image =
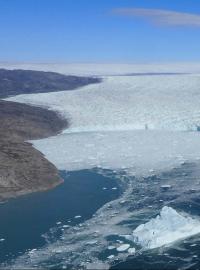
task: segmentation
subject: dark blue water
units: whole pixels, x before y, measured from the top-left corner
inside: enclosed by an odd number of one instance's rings
[[[139,184],[140,188],[136,188],[133,192],[139,203],[138,204],[134,203],[131,208],[132,211],[154,205],[153,208],[161,209],[162,205],[167,205],[179,211],[183,211],[192,216],[198,218],[200,217],[200,183],[199,179],[200,173],[200,166],[198,165],[188,163],[177,169],[173,169],[172,171],[164,173],[160,175],[146,178],[143,184]],[[136,270],[140,269],[144,270],[161,269],[171,270],[178,269],[200,269],[200,234],[178,241],[167,247],[163,247],[136,253],[135,255],[129,256],[126,260],[119,263],[115,262],[111,268],[114,270],[127,270],[125,269]],[[171,184],[173,188],[166,191],[159,192],[159,184],[160,180],[163,183]],[[147,187],[145,184],[146,180],[148,183],[148,196],[145,196],[141,201],[141,195],[144,191],[143,185]],[[142,216],[143,222],[139,218],[132,222],[138,225],[149,220]]]
[[[5,203],[0,205],[0,215],[1,219],[0,226],[0,238],[4,238],[6,240],[0,243],[0,262],[3,262],[23,253],[27,250],[40,247],[45,244],[45,240],[42,235],[47,232],[59,222],[63,224],[69,224],[72,226],[85,220],[91,218],[94,213],[103,205],[107,202],[116,198],[120,195],[120,189],[117,182],[112,180],[108,177],[99,174],[94,170],[92,171],[84,170],[82,171],[72,172],[68,174],[64,171],[61,172],[61,176],[65,180],[63,184],[52,190],[45,192],[28,195],[16,199],[12,199]],[[75,219],[74,216],[82,216],[79,218]],[[113,191],[113,187],[119,187]]]
[[[124,238],[121,229],[125,229],[125,234],[131,233],[137,226],[146,222],[158,215],[163,206],[169,206],[178,211],[183,211],[192,216],[200,217],[200,165],[187,163],[168,172],[143,178],[125,176],[123,172],[114,173],[110,171],[90,171],[86,170],[72,173],[68,175],[64,172],[61,173],[66,183],[51,191],[27,196],[11,201],[0,207],[0,213],[3,219],[0,229],[2,233],[1,237],[7,240],[1,243],[1,261],[5,261],[7,255],[9,262],[12,257],[31,249],[37,248],[34,256],[27,253],[7,265],[30,267],[42,267],[50,269],[61,269],[65,267],[69,269],[84,269],[88,263],[93,263],[92,269],[99,269],[99,261],[105,264],[110,264],[111,269],[165,269],[169,270],[178,269],[200,269],[200,234],[174,243],[170,246],[144,251],[132,241]],[[136,253],[130,256],[127,251],[122,254],[116,250],[109,250],[108,246],[119,246],[119,240],[136,248]],[[61,232],[62,225],[55,225],[58,221],[72,226]],[[170,189],[162,189],[160,185],[171,185]],[[46,233],[53,227],[52,238],[50,233]],[[108,259],[109,255],[115,255],[113,260]],[[93,214],[106,203],[94,216]],[[78,219],[74,219],[78,215],[82,217]],[[43,249],[38,248],[46,244]],[[45,239],[41,236],[45,233]],[[125,185],[121,184],[124,180]]]

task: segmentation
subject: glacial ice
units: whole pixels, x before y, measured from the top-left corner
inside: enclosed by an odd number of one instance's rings
[[[199,90],[200,80],[200,75],[176,75],[172,76],[137,76],[139,77],[124,76],[106,77],[102,83],[82,87],[78,90],[48,93],[23,95],[7,98],[10,100],[43,106],[57,111],[70,120],[70,128],[65,131],[67,132],[114,131],[132,130],[141,129],[146,130],[147,125],[149,130],[155,129],[174,130],[196,130],[200,124],[199,116],[200,94]],[[87,146],[91,147],[92,142],[88,141]]]
[[[123,168],[132,175],[142,172],[148,174],[160,170],[168,169],[182,164],[187,160],[195,160],[199,157],[200,149],[200,133],[195,131],[200,124],[200,93],[199,89],[200,81],[200,75],[175,75],[171,76],[140,76],[136,77],[126,76],[116,76],[104,78],[102,83],[83,87],[78,90],[41,94],[21,95],[7,99],[10,100],[43,106],[57,111],[70,120],[70,127],[61,134],[57,136],[46,139],[34,141],[34,146],[39,150],[60,169],[72,170],[87,169],[95,167],[118,170]]]
[[[200,233],[200,220],[191,217],[177,212],[177,211],[170,207],[164,206],[159,215],[144,224],[139,225],[133,232],[133,240],[144,248],[147,249],[151,249],[160,247],[164,245],[168,245],[174,242],[194,235]]]
[[[95,132],[70,134],[62,134],[48,139],[33,141],[35,148],[44,153],[46,157],[60,169],[63,170],[72,171],[86,169],[91,169],[95,167],[107,169],[126,171],[127,174],[132,175],[149,175],[149,168],[154,168],[157,172],[170,169],[181,165],[183,158],[184,160],[195,161],[200,152],[200,133],[196,132],[186,132],[152,131],[148,131],[139,130],[135,131],[105,132]],[[88,141],[92,141],[95,145],[89,148],[84,146]],[[181,160],[179,157],[180,153],[183,157]],[[122,169],[122,165],[127,169]],[[100,133],[102,136],[98,137]],[[93,157],[92,161],[90,157]]]

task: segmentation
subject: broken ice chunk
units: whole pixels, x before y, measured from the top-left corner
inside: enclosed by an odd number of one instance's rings
[[[186,238],[196,234],[200,233],[200,221],[189,216],[186,216],[177,212],[177,211],[170,207],[164,206],[159,215],[144,224],[139,225],[133,232],[133,237],[135,242],[141,246],[146,249],[151,249],[160,247],[165,245],[170,244],[178,240]]]
[[[116,256],[113,255],[111,255],[106,258],[111,259],[112,259]]]
[[[112,250],[115,249],[115,246],[108,246],[108,250]]]
[[[129,248],[128,251],[129,254],[134,254],[135,252],[135,248]]]
[[[170,189],[172,186],[168,184],[164,185],[163,185],[160,187],[164,190]]]
[[[119,252],[123,252],[129,249],[130,245],[131,244],[124,244],[120,246],[117,248],[118,253]]]
[[[63,222],[58,221],[60,222],[55,223],[58,225],[59,225]]]
[[[82,216],[78,215],[73,218],[77,219],[82,218],[80,217]]]

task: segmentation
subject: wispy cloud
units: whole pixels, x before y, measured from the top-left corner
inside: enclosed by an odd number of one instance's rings
[[[140,17],[149,20],[149,21],[160,25],[177,26],[191,26],[200,27],[200,14],[195,14],[189,13],[179,12],[168,10],[155,9],[135,8],[118,8],[112,10],[112,13],[117,15],[124,16]]]

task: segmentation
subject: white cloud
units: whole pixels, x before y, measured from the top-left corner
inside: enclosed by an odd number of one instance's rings
[[[112,11],[114,14],[124,16],[128,16],[145,18],[151,22],[161,25],[178,26],[193,26],[200,27],[200,14],[195,14],[189,13],[179,12],[168,10],[153,9],[137,8],[117,8]]]

